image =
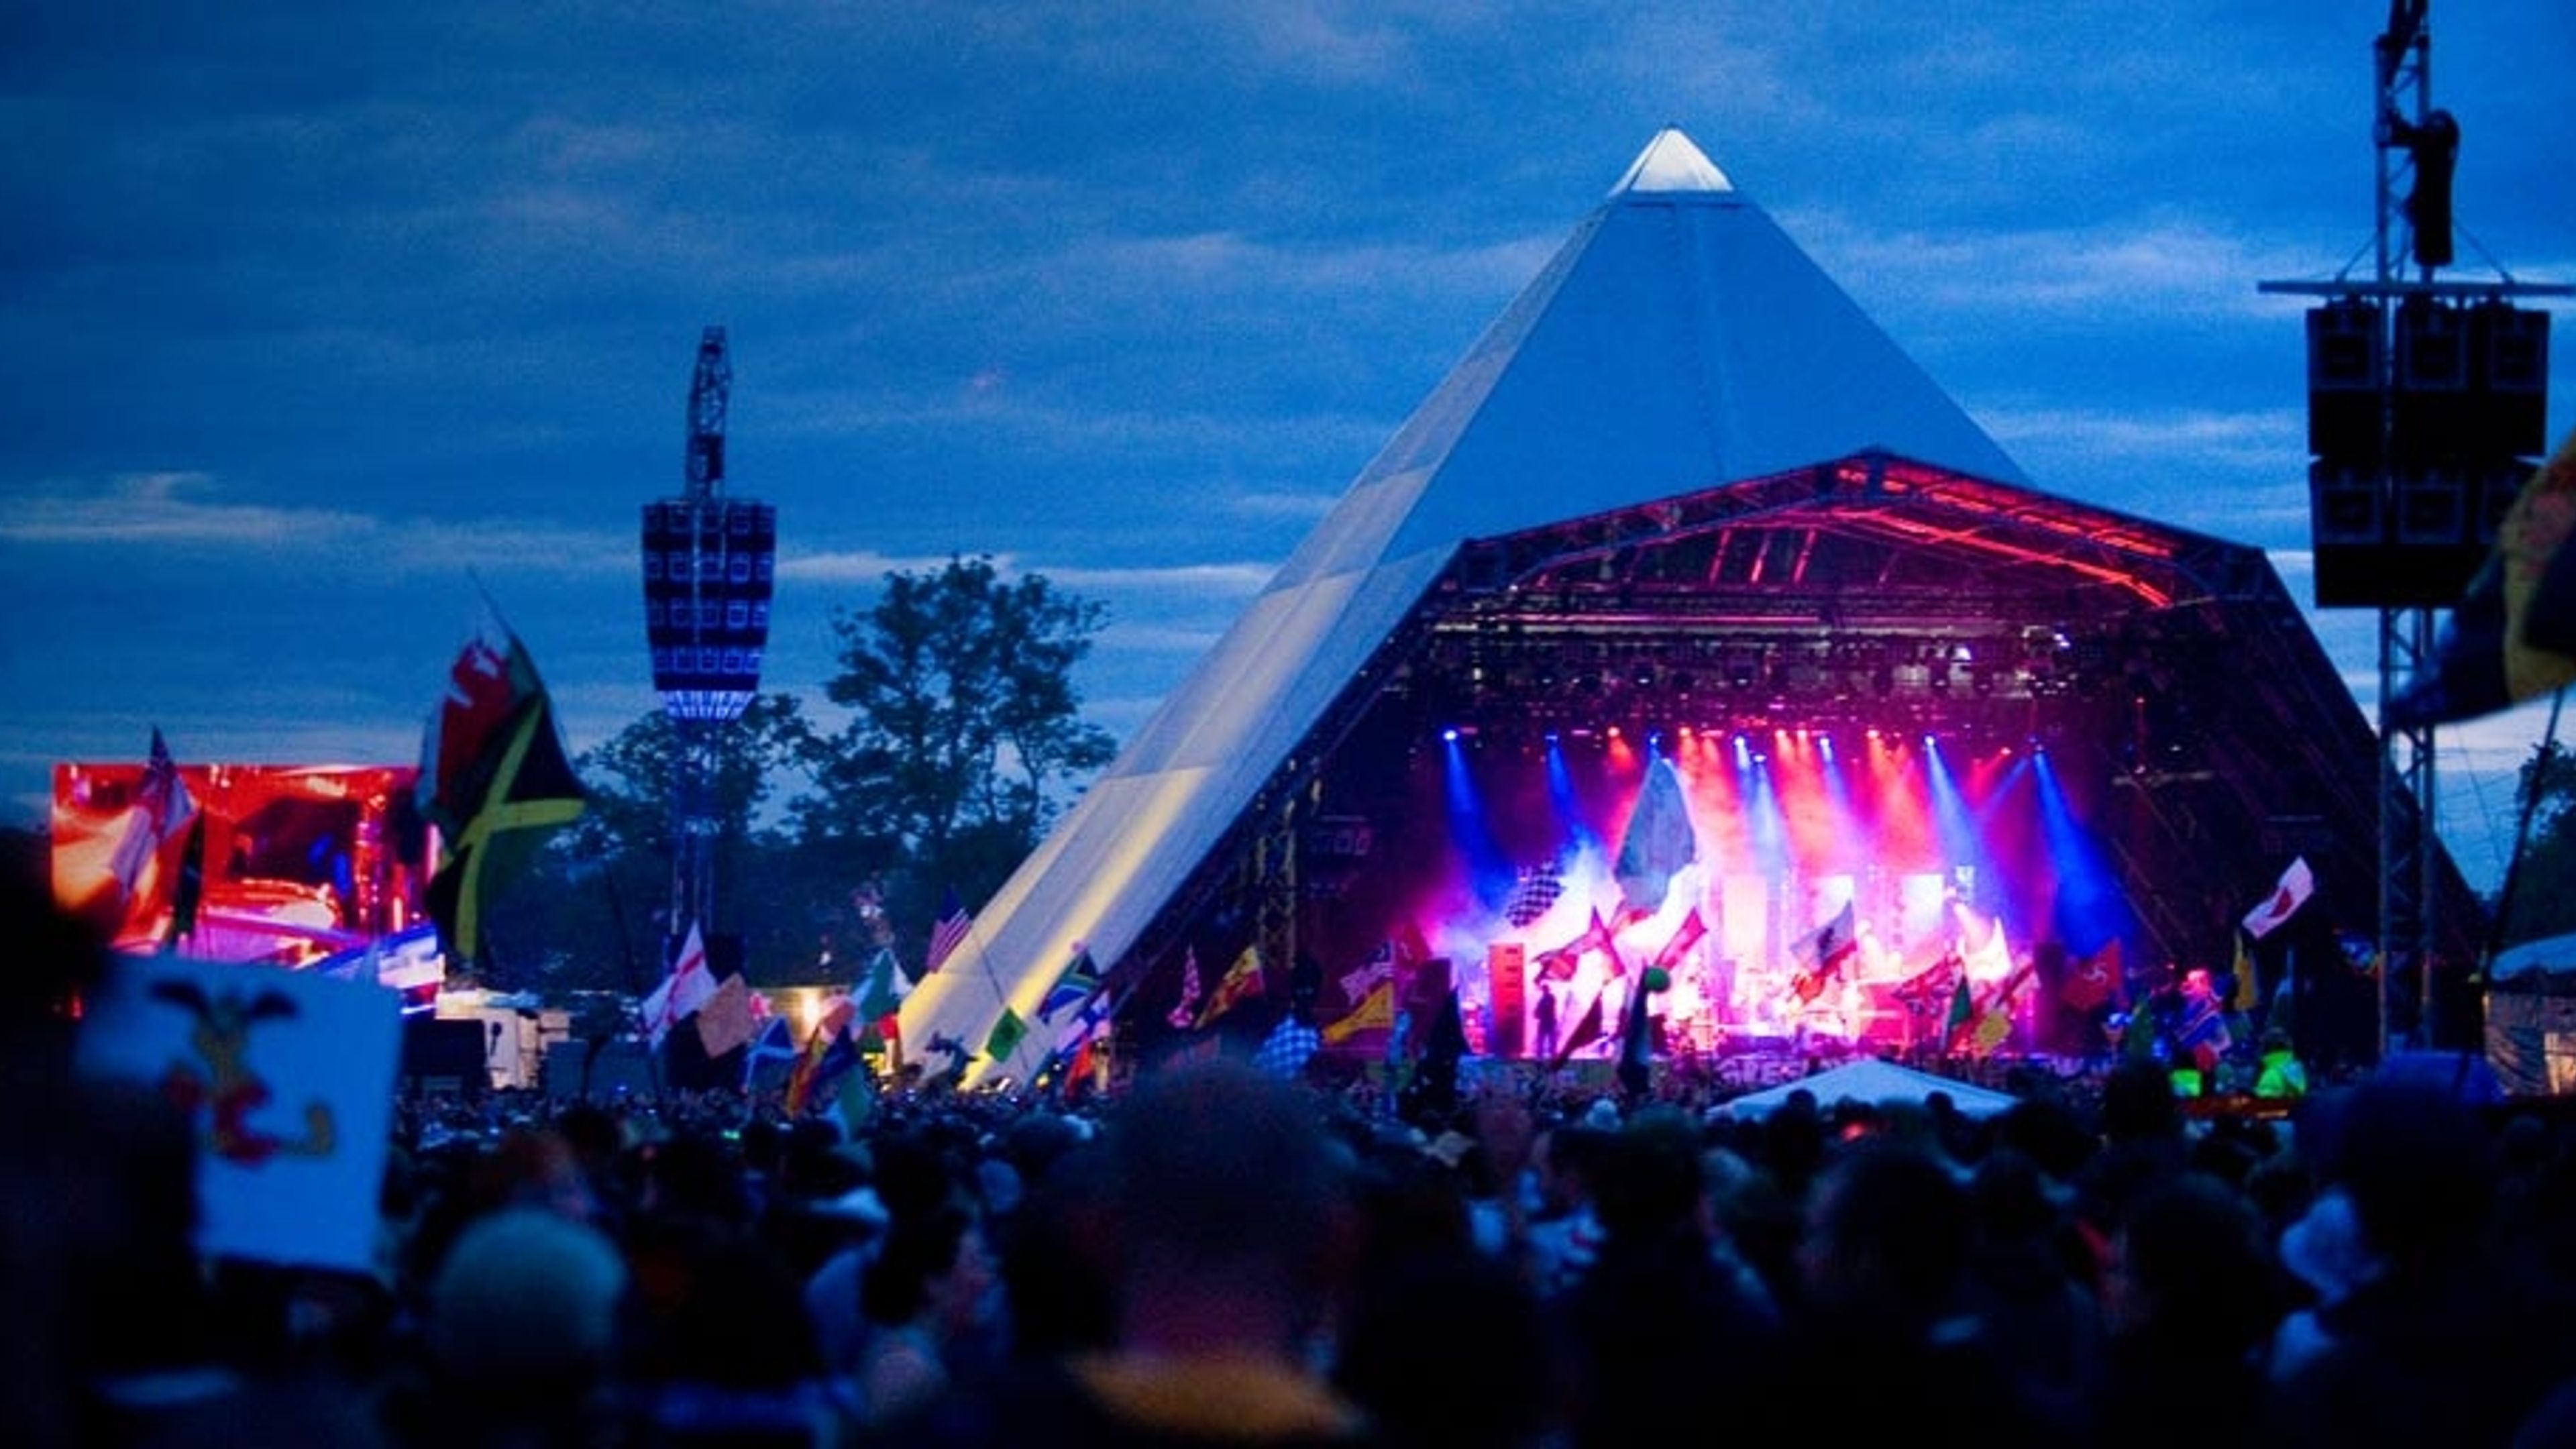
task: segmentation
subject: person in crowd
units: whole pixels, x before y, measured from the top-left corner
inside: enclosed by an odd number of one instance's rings
[[[2264,1421],[2276,1433],[2347,1445],[2504,1442],[2572,1365],[2565,1296],[2537,1266],[2504,1255],[2494,1229],[2496,1170],[2492,1135],[2475,1110],[2438,1086],[2378,1078],[2311,1101],[2301,1136],[2314,1138],[2318,1193],[2306,1217],[2283,1238],[2284,1258],[2319,1293],[2295,1357],[2286,1356],[2265,1403]]]
[[[2034,1161],[2012,1149],[1990,1149],[1967,1172],[1971,1234],[1966,1286],[1971,1309],[2022,1399],[2040,1406],[2056,1422],[2080,1422],[2096,1388],[2104,1351],[2104,1321],[2092,1274],[2074,1267],[2068,1247],[2071,1214]]]
[[[2186,1442],[2216,1448],[2257,1444],[2268,1351],[2286,1302],[2266,1225],[2242,1193],[2206,1174],[2187,1173],[2145,1189],[2132,1204],[2114,1237],[2105,1280],[2104,1308],[2110,1331],[2104,1377],[2093,1407],[2093,1439],[2100,1445],[2146,1449]]]
[[[1849,1443],[1883,1442],[1889,1437],[1998,1446],[2081,1444],[2081,1424],[2067,1424],[2021,1394],[1998,1341],[1982,1330],[1967,1280],[1973,1232],[1968,1192],[1951,1164],[1917,1146],[1863,1136],[1839,1145],[1809,1193],[1801,1258],[1805,1288],[1803,1307],[1790,1323],[1785,1363],[1762,1400],[1771,1433]],[[1867,1395],[1852,1393],[1856,1375],[1866,1375]]]
[[[1593,1198],[1603,1233],[1594,1264],[1558,1302],[1573,1384],[1572,1442],[1578,1446],[1633,1444],[1669,1417],[1665,1397],[1674,1383],[1721,1403],[1758,1394],[1776,1366],[1779,1320],[1759,1281],[1717,1236],[1697,1129],[1677,1108],[1643,1109],[1614,1135],[1594,1167]]]
[[[617,1442],[618,1409],[614,1397],[623,1346],[619,1332],[630,1286],[626,1265],[618,1246],[590,1224],[544,1206],[523,1204],[498,1207],[464,1225],[442,1255],[429,1288],[420,1372],[387,1397],[386,1418],[404,1445],[578,1449]]]
[[[1526,1270],[1535,1289],[1547,1300],[1562,1296],[1591,1268],[1603,1234],[1592,1204],[1591,1178],[1615,1136],[1610,1128],[1579,1121],[1548,1126],[1534,1136],[1528,1170],[1536,1203],[1522,1234]]]
[[[888,1422],[923,1408],[949,1388],[957,1346],[987,1324],[995,1311],[996,1270],[979,1220],[964,1205],[951,1200],[916,1209],[890,1222],[881,1246],[861,1273],[861,1304],[869,1326],[849,1371],[867,1416]]]
[[[943,1395],[927,1409],[879,1426],[880,1442],[908,1446],[1059,1445],[1260,1446],[1356,1445],[1386,1442],[1369,1417],[1326,1379],[1324,1333],[1342,1297],[1355,1228],[1348,1171],[1328,1143],[1317,1100],[1304,1089],[1238,1062],[1219,1059],[1166,1070],[1140,1081],[1105,1126],[1102,1215],[1089,1248],[1107,1266],[1116,1315],[1116,1344],[1109,1351],[1020,1364],[998,1382]]]

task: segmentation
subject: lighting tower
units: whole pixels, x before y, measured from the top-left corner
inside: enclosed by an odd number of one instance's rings
[[[2516,280],[2490,258],[2494,279],[2444,278],[2455,259],[2452,182],[2462,137],[2457,118],[2431,104],[2429,0],[2391,0],[2387,29],[2372,43],[2375,83],[2370,133],[2376,159],[2375,226],[2368,277],[2350,275],[2359,258],[2332,280],[2263,282],[2259,291],[2325,298],[2307,313],[2311,519],[2317,607],[2376,607],[2382,756],[2377,947],[2381,963],[2414,962],[2421,982],[2417,1039],[2433,1045],[2436,852],[2431,848],[2436,806],[2433,726],[2395,723],[2389,706],[2401,682],[2435,667],[2434,609],[2455,605],[2494,546],[2497,525],[2545,451],[2548,312],[2514,306],[2516,297],[2570,294],[2569,286]],[[2378,1000],[2379,1048],[2390,1048],[2388,983],[2383,975]]]
[[[672,859],[671,938],[676,943],[695,923],[713,952],[718,938],[712,924],[713,852],[719,820],[712,791],[719,741],[755,695],[769,624],[776,547],[775,510],[765,502],[724,497],[726,420],[731,375],[723,326],[704,328],[688,400],[684,493],[643,506],[642,551],[646,621],[653,675],[676,741],[671,789]]]

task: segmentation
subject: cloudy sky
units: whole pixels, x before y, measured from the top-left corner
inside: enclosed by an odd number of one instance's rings
[[[156,724],[183,761],[410,762],[447,663],[489,593],[538,655],[580,750],[654,709],[642,640],[636,510],[681,488],[685,400],[699,329],[726,325],[734,363],[728,492],[778,505],[783,570],[767,685],[821,699],[835,610],[864,609],[883,574],[982,551],[1106,604],[1113,620],[1080,678],[1093,716],[1123,735],[1168,689],[1663,124],[1678,124],[2050,491],[2263,546],[2307,600],[2303,299],[2258,293],[2259,281],[2368,275],[2373,231],[2370,48],[2388,13],[2379,0],[1535,3],[748,3],[98,4],[18,6],[0,21],[0,348],[1,817],[37,824],[55,761],[139,759]],[[2576,7],[2559,0],[2445,0],[2433,8],[2432,98],[2461,117],[2459,277],[2576,280],[2576,184],[2561,59],[2576,52]],[[2511,773],[2546,723],[2541,705],[2439,738],[2447,834],[2474,881],[2499,875]],[[2364,703],[2376,698],[2375,614],[2338,609],[2316,622]],[[2550,436],[2576,420],[2576,340],[2559,310]]]

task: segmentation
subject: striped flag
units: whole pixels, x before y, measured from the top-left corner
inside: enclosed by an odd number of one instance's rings
[[[151,734],[148,761],[137,791],[135,810],[111,859],[111,871],[130,901],[141,885],[146,866],[160,858],[166,847],[189,827],[197,811],[160,730],[155,726]]]
[[[954,887],[945,889],[941,911],[932,928],[922,970],[924,977],[935,973],[967,938],[971,922]]]

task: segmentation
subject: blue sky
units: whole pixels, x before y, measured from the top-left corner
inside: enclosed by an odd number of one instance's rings
[[[0,21],[0,288],[0,607],[0,819],[34,825],[56,760],[139,760],[156,724],[183,761],[404,762],[486,588],[537,654],[580,750],[654,709],[642,640],[636,510],[680,489],[686,386],[700,328],[726,325],[734,362],[728,493],[778,505],[783,558],[767,685],[821,699],[835,609],[864,609],[883,573],[982,551],[1106,604],[1112,620],[1080,678],[1092,715],[1123,736],[1182,673],[1663,124],[1682,128],[2050,491],[2263,546],[2307,600],[2302,298],[2259,295],[2257,283],[2369,269],[2371,41],[2387,18],[2379,0],[1483,4],[509,4],[171,7],[111,1],[22,7]],[[2432,13],[2432,98],[2461,117],[2459,276],[2576,280],[2576,189],[2560,59],[2576,53],[2576,8],[2558,0],[2443,0]],[[2511,772],[2543,730],[2542,705],[2438,737],[2447,836],[2474,881],[2500,874]],[[2317,623],[2360,698],[2375,699],[2374,614],[2334,610]],[[2576,423],[2576,341],[2559,300],[2550,436]]]

